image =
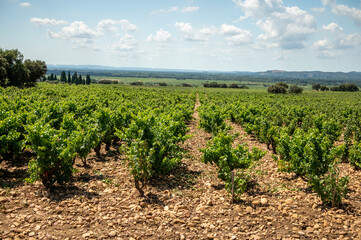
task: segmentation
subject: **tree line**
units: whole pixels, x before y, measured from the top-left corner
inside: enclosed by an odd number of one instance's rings
[[[15,49],[8,50],[4,50],[0,48],[0,87],[13,86],[19,87],[28,86],[35,86],[36,81],[44,77],[47,71],[47,67],[44,61],[38,60],[34,60],[26,59],[24,62],[24,56],[19,50]]]
[[[212,83],[203,83],[203,87],[208,88],[237,88],[248,89],[248,87],[244,85],[239,85],[241,86],[237,85],[239,84],[233,83],[229,85],[228,85],[224,83],[218,84],[220,83],[214,82],[210,82]]]
[[[77,72],[73,73],[73,75],[70,74],[70,72],[69,70],[67,74],[65,73],[67,72],[63,71],[62,70],[60,78],[60,82],[71,84],[81,85],[79,84],[88,85],[92,82],[91,81],[90,74],[87,74],[85,78],[80,74],[78,76]],[[55,81],[56,79],[56,74],[55,76]]]
[[[359,89],[357,85],[350,83],[346,83],[348,84],[341,84],[338,86],[336,86],[329,88],[327,86],[323,86],[319,84],[316,84],[312,85],[312,90],[321,91],[334,91],[351,92],[355,92],[359,91]]]

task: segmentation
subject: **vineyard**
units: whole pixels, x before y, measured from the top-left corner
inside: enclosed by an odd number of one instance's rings
[[[11,87],[0,90],[0,239],[107,239],[292,239],[352,239],[361,237],[361,186],[361,93],[326,92],[308,91],[301,94],[277,95],[258,90],[236,89],[220,89],[126,86],[48,84],[44,82],[35,88],[18,89]]]

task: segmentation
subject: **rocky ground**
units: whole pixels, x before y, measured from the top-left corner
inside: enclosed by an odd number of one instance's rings
[[[349,192],[341,208],[337,209],[324,206],[316,194],[312,192],[306,182],[292,174],[277,172],[277,165],[264,144],[260,144],[251,136],[247,136],[239,125],[231,124],[233,133],[239,133],[236,143],[246,143],[251,147],[257,147],[268,152],[254,169],[254,184],[239,202],[232,204],[223,184],[217,177],[215,167],[200,162],[201,156],[199,148],[204,148],[211,135],[197,128],[198,114],[195,110],[193,120],[189,125],[191,137],[182,145],[187,151],[180,169],[165,177],[153,179],[146,188],[145,198],[139,196],[122,156],[117,151],[117,146],[107,153],[103,152],[101,159],[91,155],[86,168],[82,166],[81,161],[77,161],[77,172],[72,183],[66,186],[56,188],[51,194],[45,191],[40,183],[28,184],[23,182],[26,171],[26,164],[14,166],[4,162],[0,165],[0,239],[177,239],[361,239],[361,190],[360,185],[361,173],[353,170],[347,163],[341,166],[341,173],[350,176]]]

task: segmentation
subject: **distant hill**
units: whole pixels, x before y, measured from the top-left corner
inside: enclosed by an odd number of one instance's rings
[[[233,81],[273,83],[281,81],[291,84],[302,85],[313,84],[317,83],[325,85],[337,85],[343,83],[353,83],[359,85],[361,88],[361,72],[332,72],[310,71],[293,71],[271,70],[260,72],[232,71],[205,71],[195,70],[173,69],[151,68],[139,68],[117,67],[94,65],[48,65],[48,74],[52,73],[58,75],[63,71],[77,72],[84,75],[89,74],[92,76],[117,77],[155,78],[169,78],[181,80],[183,79],[206,80],[213,81],[220,80]]]
[[[288,78],[309,79],[326,79],[345,80],[349,79],[356,80],[361,80],[361,72],[347,72],[349,73],[341,72],[332,72],[310,71],[289,71],[273,70],[269,70],[267,71],[257,73],[261,76],[275,77],[284,78]]]

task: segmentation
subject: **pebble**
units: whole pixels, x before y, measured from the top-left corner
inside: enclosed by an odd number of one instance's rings
[[[268,200],[265,198],[261,198],[261,202],[263,205],[267,204]]]
[[[253,210],[253,208],[249,206],[247,208],[246,206],[246,211],[247,213],[251,213]]]
[[[84,238],[87,238],[91,236],[91,233],[89,232],[85,233],[81,236]]]
[[[112,237],[116,236],[116,231],[113,231],[109,232],[108,236]]]
[[[293,200],[289,198],[290,199],[286,199],[285,202],[285,204],[289,204],[288,205],[293,203]]]

